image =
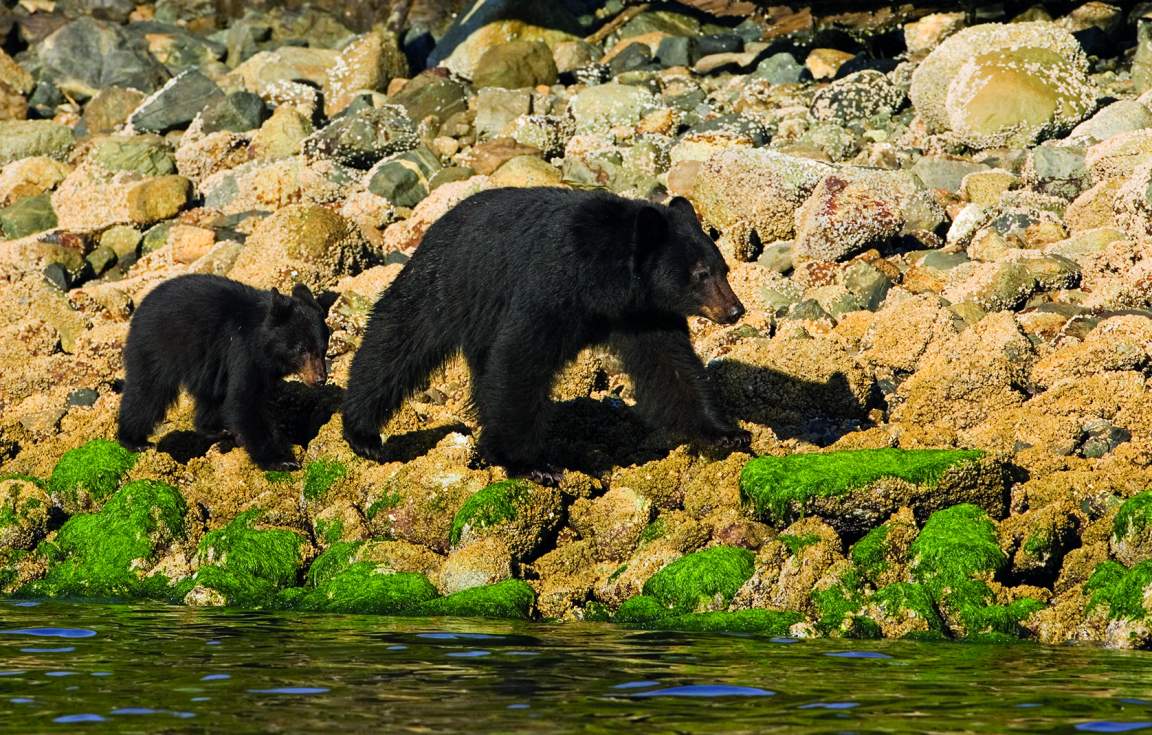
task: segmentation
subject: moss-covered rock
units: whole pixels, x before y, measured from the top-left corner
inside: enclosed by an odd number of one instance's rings
[[[864,604],[863,581],[858,571],[848,561],[842,561],[827,572],[812,588],[811,597],[816,614],[816,629],[826,635],[849,638],[875,638],[880,636],[880,627],[875,621],[861,611]]]
[[[47,572],[43,578],[26,586],[22,592],[29,595],[116,598],[152,597],[161,599],[171,595],[171,581],[163,573],[150,573],[155,563],[170,544],[184,537],[185,500],[176,489],[160,482],[140,480],[126,485],[115,493],[98,513],[76,515],[67,521],[52,540],[41,543],[36,552],[47,561]]]
[[[905,450],[885,448],[760,457],[748,462],[741,476],[741,492],[764,521],[780,527],[804,515],[818,515],[844,536],[859,537],[885,520],[902,506],[911,507],[918,517],[926,517],[935,510],[962,502],[972,502],[999,516],[1005,512],[1005,489],[1002,465],[977,450]]]
[[[485,586],[471,588],[443,597],[431,600],[413,609],[416,614],[427,615],[508,619],[532,619],[536,595],[531,586],[522,580],[511,579]]]
[[[336,460],[324,459],[318,459],[311,462],[305,467],[303,491],[304,498],[308,501],[316,501],[321,499],[336,483],[347,475],[347,468],[343,463]]]
[[[543,538],[559,521],[560,499],[557,491],[520,480],[503,480],[489,485],[471,495],[454,515],[448,538],[452,546],[464,545],[483,537],[497,535],[506,542],[513,557],[519,559],[529,556],[539,545]]]
[[[109,496],[116,490],[124,476],[136,461],[136,455],[116,442],[102,439],[94,439],[79,447],[65,452],[56,465],[48,481],[48,489],[56,501],[68,512],[86,510]]]
[[[637,595],[626,600],[619,606],[613,619],[615,622],[627,624],[640,624],[674,616],[676,614],[671,611],[658,599],[649,595]]]
[[[652,576],[645,584],[643,590],[644,594],[655,598],[667,609],[681,613],[715,610],[726,606],[741,587],[753,574],[755,555],[749,550],[731,547],[717,546],[689,554],[671,563]]]
[[[259,607],[273,604],[277,591],[296,585],[303,563],[302,554],[306,543],[300,533],[286,529],[257,527],[263,512],[255,509],[239,514],[229,525],[205,535],[198,545],[199,568],[190,581],[189,600],[223,600],[228,606]],[[205,594],[205,590],[215,591],[220,597]]]
[[[46,535],[53,501],[33,478],[11,477],[0,481],[0,549],[31,549]]]
[[[1144,561],[1128,569],[1113,561],[1105,561],[1097,566],[1089,580],[1084,584],[1084,590],[1089,599],[1088,610],[1100,607],[1106,608],[1108,617],[1114,620],[1144,620],[1149,616],[1150,610],[1146,601],[1152,588],[1152,561]]]
[[[295,590],[281,597],[294,609],[331,612],[393,614],[404,612],[437,597],[437,590],[423,574],[404,572],[397,573],[371,562],[358,562],[324,578],[315,588],[299,593]]]
[[[1113,530],[1110,540],[1110,548],[1113,555],[1126,566],[1132,566],[1152,559],[1152,492],[1146,491],[1133,496],[1124,502],[1118,510],[1113,521]]]
[[[861,613],[876,621],[883,636],[887,638],[942,638],[945,634],[944,624],[936,608],[931,593],[921,584],[909,582],[898,582],[878,589],[862,606]]]

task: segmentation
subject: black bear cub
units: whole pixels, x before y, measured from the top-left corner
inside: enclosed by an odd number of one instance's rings
[[[124,353],[126,374],[119,416],[118,438],[123,445],[136,451],[147,445],[148,437],[184,386],[195,399],[195,428],[213,438],[231,434],[257,464],[266,469],[297,469],[290,445],[280,437],[266,413],[272,387],[284,376],[298,372],[309,384],[318,385],[326,381],[325,355],[329,338],[323,311],[306,285],[296,285],[290,298],[274,290],[263,291],[216,275],[184,275],[162,283],[144,298],[132,318]]]
[[[353,361],[343,407],[344,438],[359,455],[383,461],[386,456],[379,429],[437,365],[461,350],[472,374],[472,398],[482,430],[477,447],[482,458],[543,481],[554,481],[555,470],[546,463],[544,429],[551,385],[556,372],[587,346],[606,343],[617,351],[634,382],[639,411],[646,422],[728,446],[746,446],[751,437],[721,413],[713,399],[703,365],[691,346],[686,316],[699,314],[724,325],[738,320],[745,310],[727,282],[728,267],[716,246],[702,230],[690,202],[676,197],[667,207],[626,199],[609,193],[548,188],[512,188],[483,191],[462,202],[430,226],[415,254],[375,305],[362,344]]]

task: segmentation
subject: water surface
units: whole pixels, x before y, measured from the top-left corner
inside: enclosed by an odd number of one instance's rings
[[[947,732],[1152,732],[1152,654],[1082,648],[881,641],[800,641],[749,636],[636,632],[607,625],[519,623],[203,610],[165,606],[0,601],[0,732],[426,732],[579,733],[778,732],[800,733]]]

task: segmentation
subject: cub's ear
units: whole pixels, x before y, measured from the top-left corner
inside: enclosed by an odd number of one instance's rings
[[[695,219],[697,215],[693,206],[689,200],[680,196],[676,196],[670,201],[668,205],[670,209],[688,214]]]
[[[298,301],[319,311],[323,311],[310,289],[304,284],[296,284],[292,291],[292,297]]]
[[[292,299],[281,294],[276,288],[271,288],[271,296],[268,307],[268,316],[273,321],[281,321],[286,319],[291,313],[294,307],[294,303]]]
[[[665,215],[655,206],[643,206],[638,211],[634,220],[632,241],[635,261],[638,263],[646,259],[649,255],[662,247],[668,233],[668,227]]]

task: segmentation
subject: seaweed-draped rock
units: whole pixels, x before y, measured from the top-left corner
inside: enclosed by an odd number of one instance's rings
[[[1072,34],[1055,24],[1043,21],[1009,24],[986,24],[964,29],[941,43],[913,73],[910,95],[917,112],[933,131],[953,130],[964,143],[980,148],[1002,145],[1026,145],[1041,137],[1066,132],[1094,110],[1096,91],[1087,77],[1087,56]]]
[[[817,515],[846,537],[858,539],[902,507],[910,507],[922,520],[938,509],[965,502],[977,505],[998,518],[1006,514],[1006,492],[1004,468],[1001,462],[975,450],[925,450],[865,449],[820,453],[798,454],[781,457],[767,456],[754,459],[747,464],[741,476],[741,492],[766,522],[779,526],[805,515]]]

